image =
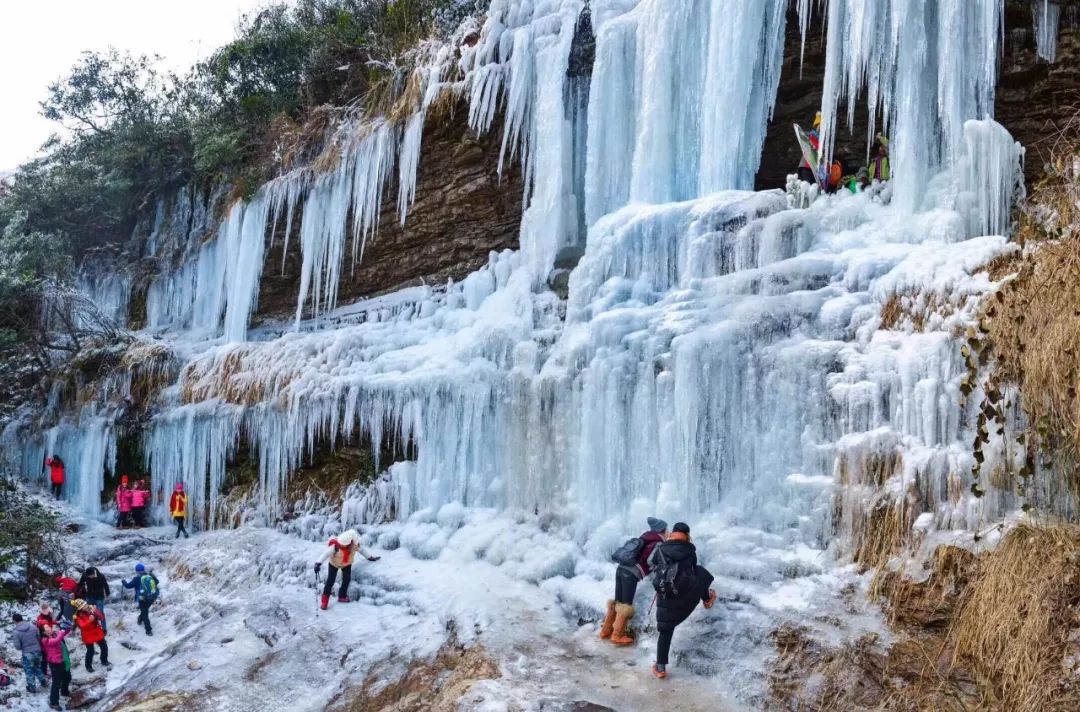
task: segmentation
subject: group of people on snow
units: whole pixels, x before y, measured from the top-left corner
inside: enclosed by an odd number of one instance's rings
[[[844,187],[855,193],[869,186],[874,182],[888,182],[891,177],[889,158],[889,142],[887,137],[880,133],[876,136],[869,164],[861,167],[855,174],[851,174],[843,156],[838,156],[830,163],[826,163],[819,153],[820,164],[814,169],[804,157],[798,168],[798,178],[804,182],[812,184],[820,182],[827,192],[834,193]],[[820,151],[820,128],[822,120],[821,112],[817,112],[814,119],[812,131],[807,132],[806,137],[815,152]]]
[[[97,568],[91,566],[84,570],[78,581],[66,576],[57,576],[56,606],[49,602],[41,603],[36,620],[30,623],[19,612],[12,615],[13,627],[11,634],[12,643],[21,656],[27,691],[32,693],[49,688],[49,708],[60,709],[60,697],[70,697],[71,671],[71,651],[66,638],[76,629],[85,648],[84,669],[93,674],[95,655],[100,654],[100,665],[109,670],[108,627],[104,604],[111,592],[107,579]],[[134,599],[139,609],[138,621],[151,636],[150,609],[159,596],[159,583],[156,576],[140,563],[135,565],[135,577],[122,581],[123,588],[134,590]]]
[[[674,629],[689,617],[700,601],[707,610],[714,605],[718,595],[711,587],[714,577],[697,561],[696,548],[691,539],[689,526],[682,522],[675,523],[669,534],[667,522],[650,516],[647,520],[649,528],[638,537],[631,539],[613,553],[612,558],[618,565],[615,576],[615,597],[608,601],[606,614],[600,628],[599,636],[621,646],[634,644],[635,637],[629,626],[635,615],[634,601],[638,583],[651,577],[655,593],[656,617],[658,636],[656,659],[652,667],[654,677],[665,679]]]
[[[115,492],[114,499],[117,510],[116,528],[145,527],[148,523],[147,512],[153,500],[148,481],[144,478],[139,478],[132,486],[129,475],[121,475],[120,483]],[[186,527],[188,497],[182,483],[177,483],[170,497],[169,506],[170,517],[176,528],[176,534],[174,538],[189,537]],[[58,499],[62,497],[66,474],[65,464],[59,455],[54,454],[45,458],[45,464],[48,468],[51,491],[54,497]]]

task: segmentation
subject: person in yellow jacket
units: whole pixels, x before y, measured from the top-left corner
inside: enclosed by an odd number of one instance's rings
[[[185,526],[186,514],[186,509],[188,498],[184,491],[184,487],[182,483],[176,483],[174,492],[171,496],[170,501],[170,514],[177,528],[175,538],[179,538],[182,532],[185,538],[190,538]]]
[[[327,549],[313,567],[317,576],[321,568],[322,563],[328,560],[330,564],[321,598],[321,609],[326,611],[337,574],[340,569],[342,576],[342,582],[339,590],[338,603],[345,603],[352,602],[348,595],[348,588],[351,578],[351,566],[357,554],[372,562],[378,561],[380,557],[373,556],[362,547],[359,542],[359,535],[354,529],[350,529],[335,538],[329,540]]]
[[[880,181],[884,182],[890,180],[889,147],[889,142],[887,138],[881,134],[878,133],[876,143],[876,154],[872,158],[868,167],[869,178],[873,181]]]

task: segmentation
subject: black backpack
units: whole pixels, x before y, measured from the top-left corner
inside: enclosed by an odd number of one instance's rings
[[[685,584],[678,561],[669,561],[664,555],[662,547],[657,547],[654,553],[654,564],[652,568],[654,588],[659,599],[672,599],[680,596],[680,588]]]
[[[645,545],[645,541],[640,538],[636,537],[628,540],[611,555],[611,560],[620,565],[631,567],[636,565],[641,552]]]

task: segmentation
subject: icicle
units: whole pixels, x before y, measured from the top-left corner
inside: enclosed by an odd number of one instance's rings
[[[968,121],[964,127],[967,155],[965,188],[973,195],[974,201],[968,208],[969,231],[970,235],[1007,235],[1013,205],[1024,197],[1025,188],[1023,169],[1024,148],[1016,141],[1003,126],[988,118],[981,121]]]
[[[1050,0],[1033,0],[1032,9],[1037,52],[1037,56],[1049,63],[1055,63],[1056,57],[1061,8],[1059,4]]]

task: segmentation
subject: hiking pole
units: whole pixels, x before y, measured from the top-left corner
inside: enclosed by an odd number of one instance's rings
[[[320,573],[318,569],[315,569],[314,573],[316,594],[317,614],[321,609],[320,590]]]
[[[654,595],[648,609],[646,615],[647,619],[651,613],[651,611],[657,600],[658,593],[654,593]]]

